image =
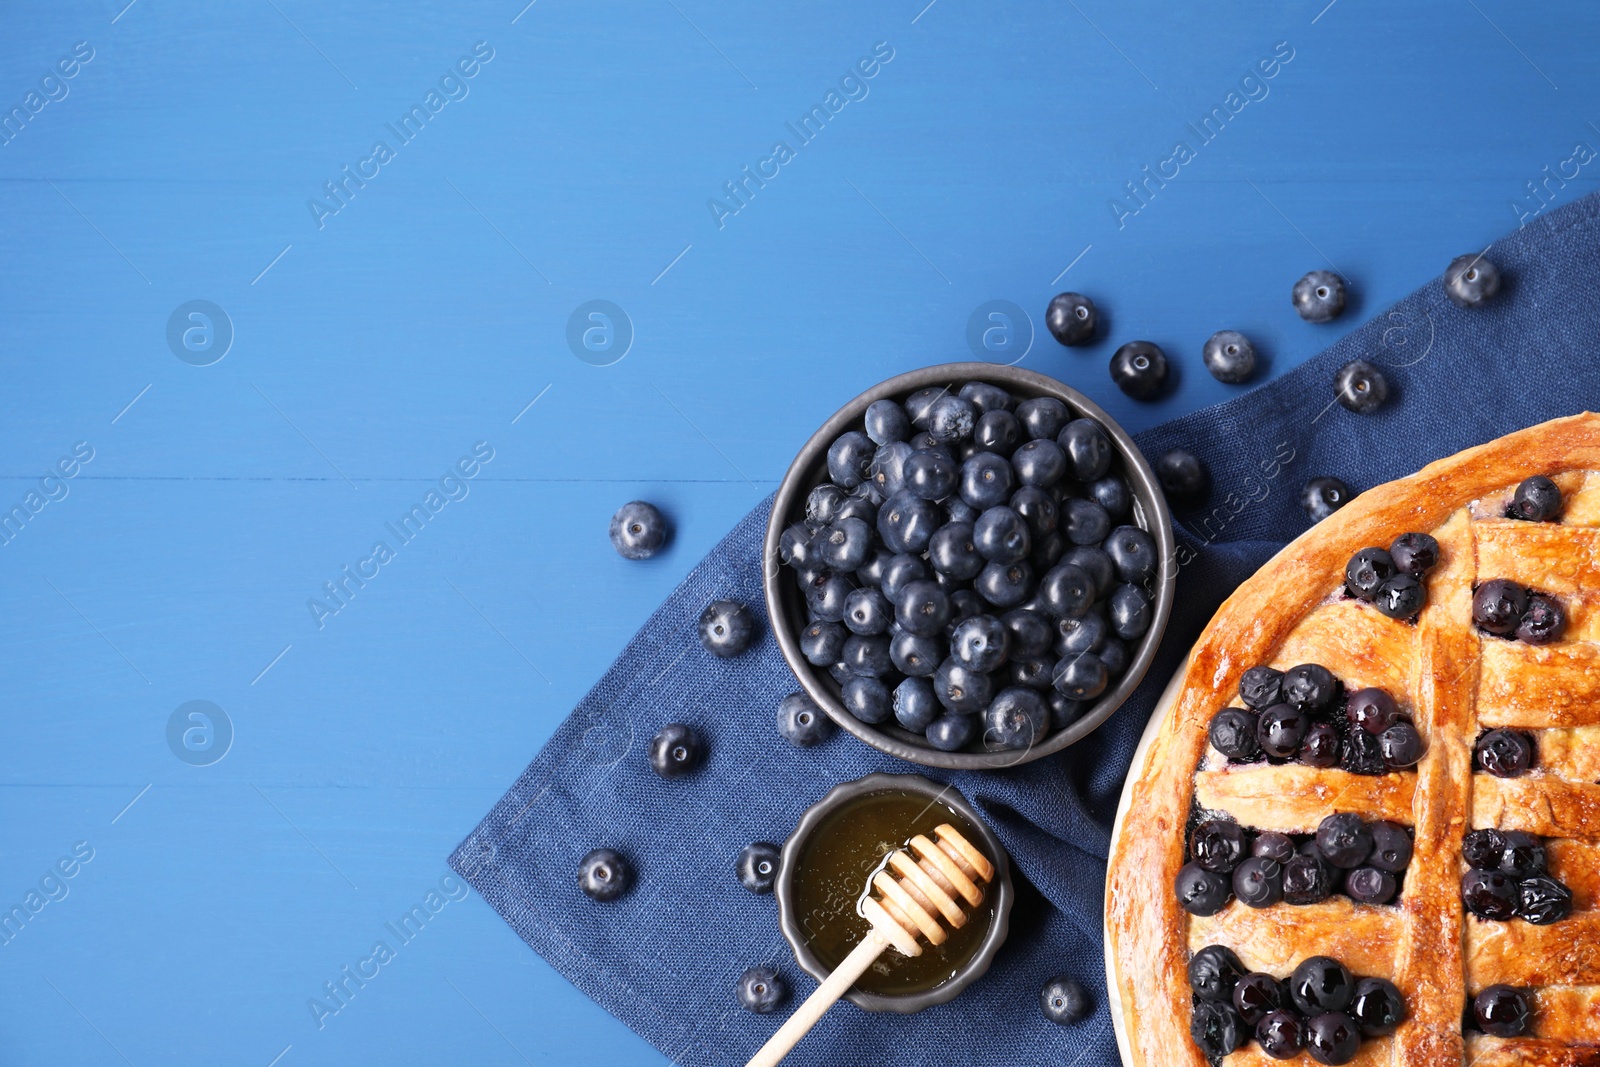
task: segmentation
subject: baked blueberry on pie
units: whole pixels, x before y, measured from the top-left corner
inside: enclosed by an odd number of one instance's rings
[[[1219,608],[1152,723],[1126,788],[1111,857],[1106,900],[1109,975],[1128,1067],[1265,1067],[1275,1061],[1420,1067],[1600,1067],[1600,542],[1600,415],[1584,414],[1534,427],[1435,463],[1413,476],[1364,492],[1288,546]]]

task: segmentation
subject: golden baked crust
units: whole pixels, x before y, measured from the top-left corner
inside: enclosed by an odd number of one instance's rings
[[[1226,944],[1249,966],[1285,975],[1300,959],[1326,953],[1360,973],[1393,979],[1406,998],[1410,1017],[1392,1037],[1363,1042],[1355,1064],[1416,1067],[1587,1067],[1600,1064],[1600,915],[1591,911],[1600,885],[1600,643],[1600,585],[1600,415],[1586,413],[1532,427],[1429,465],[1416,474],[1368,491],[1288,545],[1220,607],[1190,656],[1175,702],[1128,783],[1106,889],[1108,952],[1131,1067],[1207,1067],[1191,1037],[1187,958],[1204,944]],[[1184,855],[1186,822],[1196,801],[1258,828],[1308,833],[1331,810],[1392,819],[1415,828],[1415,850],[1399,906],[1371,907],[1337,897],[1318,905],[1249,909],[1235,900],[1214,917],[1193,917],[1182,909],[1172,887]],[[1260,663],[1283,669],[1306,661],[1324,664],[1350,687],[1382,686],[1408,704],[1428,749],[1414,772],[1369,777],[1296,765],[1228,765],[1208,745],[1207,726],[1217,710],[1236,704],[1241,673]],[[1465,913],[1460,896],[1462,834],[1477,826],[1523,829],[1550,838],[1551,869],[1574,890],[1574,915],[1551,926],[1481,922]],[[1337,596],[1350,555],[1410,530],[1432,532],[1441,545],[1441,562],[1428,578],[1428,600],[1414,626],[1384,618],[1370,605]],[[1561,599],[1571,624],[1562,642],[1542,647],[1480,638],[1470,622],[1474,582],[1510,577]],[[1497,981],[1533,988],[1534,1033],[1506,1040],[1462,1031],[1467,996]],[[1471,748],[1480,724],[1536,731],[1540,765],[1523,778],[1501,779],[1473,773]],[[1534,474],[1548,475],[1563,489],[1564,509],[1560,523],[1523,523],[1500,518],[1516,484]],[[1226,1067],[1273,1065],[1252,1042],[1224,1060]]]

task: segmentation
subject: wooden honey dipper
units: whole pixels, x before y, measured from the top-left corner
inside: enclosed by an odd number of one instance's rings
[[[866,936],[750,1060],[746,1067],[774,1067],[815,1025],[823,1015],[889,947],[912,958],[922,953],[922,939],[937,947],[948,939],[946,925],[955,930],[965,925],[971,912],[984,902],[984,887],[994,878],[995,866],[953,826],[941,823],[933,832],[933,839],[918,833],[905,847],[892,851],[874,872],[858,905],[858,912],[872,924]]]

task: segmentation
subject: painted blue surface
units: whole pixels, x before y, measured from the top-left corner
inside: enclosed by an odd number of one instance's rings
[[[403,9],[260,0],[225,6],[118,0],[9,7],[0,39],[0,108],[17,108],[0,152],[1,507],[25,507],[0,551],[6,740],[0,751],[0,905],[40,906],[0,947],[0,1061],[127,1063],[653,1063],[657,1054],[552,973],[479,899],[439,896],[424,928],[405,944],[387,928],[441,885],[445,860],[682,573],[776,482],[811,429],[858,389],[915,365],[968,357],[968,318],[990,300],[1021,305],[1036,336],[1023,361],[1087,391],[1134,430],[1228,396],[1199,369],[1199,345],[1219,327],[1247,330],[1282,371],[1539,208],[1529,182],[1560,203],[1595,188],[1598,9],[1578,4],[1303,2],[1232,7],[1105,3],[720,5],[697,0],[477,2]],[[1153,406],[1122,399],[1104,373],[1116,343],[1157,340],[1181,368],[1176,392]],[[610,512],[634,496],[656,500],[678,523],[672,551],[646,564],[625,564],[604,537]],[[1299,273],[1332,263],[1352,280],[1355,313],[1320,329],[1294,319],[1287,292]],[[1042,330],[1045,301],[1069,286],[1096,298],[1111,328],[1093,349],[1061,350]],[[591,299],[614,302],[631,322],[632,346],[577,358],[567,341],[569,315]],[[320,1025],[308,1002],[382,940],[395,956]],[[442,485],[443,506],[408,544],[388,531],[477,445],[493,459]],[[793,153],[742,205],[707,206],[781,139]],[[377,572],[320,626],[308,604],[347,566]],[[205,720],[168,721],[189,701],[212,701],[232,724],[229,748],[206,747]],[[205,320],[168,319],[194,299],[218,305],[234,336],[224,357]],[[844,104],[806,145],[788,129],[833,90]],[[1136,203],[1122,189],[1173,158],[1179,140],[1192,155]],[[389,128],[433,90],[439,108],[406,143]],[[1233,93],[1237,110],[1208,144],[1191,128]],[[370,176],[340,204],[322,192],[347,166]],[[878,49],[871,79],[840,80]]]

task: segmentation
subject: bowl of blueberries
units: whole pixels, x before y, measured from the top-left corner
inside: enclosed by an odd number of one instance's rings
[[[926,368],[888,379],[847,403],[816,432],[794,460],[777,493],[766,533],[764,582],[769,618],[783,655],[811,698],[841,727],[883,752],[920,764],[955,769],[999,769],[1059,752],[1091,732],[1116,710],[1144,677],[1170,613],[1177,572],[1171,518],[1158,481],[1131,438],[1088,398],[1048,376],[994,363],[955,363]]]

